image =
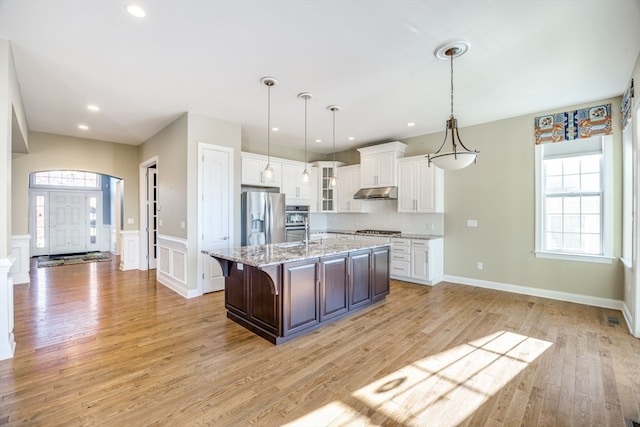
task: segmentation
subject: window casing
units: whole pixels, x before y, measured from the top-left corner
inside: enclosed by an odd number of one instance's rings
[[[543,144],[536,146],[536,243],[535,253],[537,257],[591,262],[612,263],[612,181],[611,136],[606,136],[567,142]]]

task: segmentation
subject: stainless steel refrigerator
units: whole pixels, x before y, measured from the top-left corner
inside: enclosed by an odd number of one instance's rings
[[[280,243],[285,242],[285,195],[280,193],[276,193],[257,191],[241,192],[241,213],[242,217],[241,238],[241,246],[253,246],[268,243]]]

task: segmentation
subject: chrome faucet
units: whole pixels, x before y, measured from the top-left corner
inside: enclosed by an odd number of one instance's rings
[[[304,228],[305,232],[304,234],[304,238],[303,242],[307,244],[309,243],[310,235],[309,237],[310,229],[310,225],[308,221],[308,218],[305,217],[304,222]]]

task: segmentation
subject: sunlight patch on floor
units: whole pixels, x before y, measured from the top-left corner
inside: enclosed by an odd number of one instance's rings
[[[501,389],[547,349],[552,343],[510,332],[502,331],[420,360],[397,371],[356,391],[354,395],[375,410],[383,412],[398,421],[413,425],[452,425],[459,424],[476,410],[490,397]]]
[[[461,423],[478,409],[492,396],[516,377],[531,363],[548,349],[553,343],[510,332],[501,331],[417,361],[356,391],[351,395],[366,405],[368,409],[404,425],[411,426],[438,425],[455,425]],[[343,402],[333,401],[286,426],[324,426],[369,425],[368,417]]]

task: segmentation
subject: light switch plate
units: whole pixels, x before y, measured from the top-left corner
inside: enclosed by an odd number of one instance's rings
[[[477,220],[473,219],[468,219],[467,222],[467,227],[477,227]]]

